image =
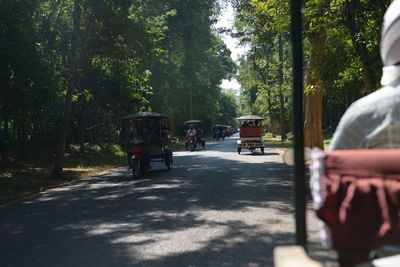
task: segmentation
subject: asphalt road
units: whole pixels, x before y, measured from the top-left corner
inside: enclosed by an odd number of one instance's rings
[[[206,144],[206,150],[174,153],[174,167],[169,171],[160,163],[154,163],[151,171],[137,179],[133,179],[128,171],[122,168],[107,174],[82,181],[66,187],[50,190],[36,197],[0,208],[0,266],[273,266],[273,247],[294,244],[294,222],[292,169],[283,164],[277,150],[267,148],[264,155],[242,151],[241,156],[236,153],[236,138]],[[309,222],[309,247],[312,255],[321,259],[332,259],[332,253],[321,249],[315,220],[310,211]]]

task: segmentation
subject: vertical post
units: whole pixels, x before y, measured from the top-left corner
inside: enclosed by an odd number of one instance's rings
[[[296,239],[296,244],[303,246],[306,250],[307,243],[306,224],[305,170],[304,161],[304,154],[303,111],[303,68],[302,33],[303,24],[301,11],[302,7],[302,0],[291,0],[291,30],[293,59],[293,92],[294,104],[293,108],[294,118],[294,134],[295,166],[295,203]]]

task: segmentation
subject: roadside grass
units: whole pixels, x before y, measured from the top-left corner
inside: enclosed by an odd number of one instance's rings
[[[293,137],[291,133],[288,134],[288,136],[287,140],[283,141],[281,139],[281,135],[277,135],[273,138],[271,133],[268,133],[263,136],[263,140],[265,141],[267,147],[270,147],[279,149],[284,151],[288,149],[290,149],[294,147],[294,142]],[[326,136],[328,137],[324,137],[324,150],[327,150],[332,137],[330,136]]]
[[[179,138],[175,138],[170,141],[169,145],[171,148],[173,152],[180,151],[186,150],[185,149],[185,140],[177,139]]]
[[[86,144],[85,149],[81,154],[79,151],[79,146],[75,145],[68,146],[64,161],[64,171],[62,177],[50,177],[53,165],[54,159],[52,148],[47,146],[31,145],[23,156],[19,155],[17,147],[8,147],[1,152],[0,157],[0,206],[10,202],[14,200],[34,195],[44,190],[96,175],[115,167],[123,166],[127,164],[127,159],[126,152],[122,150],[119,145],[113,144],[104,144],[92,145]],[[276,148],[284,151],[285,150],[293,147],[293,140],[290,135],[287,141],[282,142],[279,135],[273,138],[269,132],[263,138],[268,147]],[[173,139],[170,143],[170,147],[174,152],[185,150],[185,140]],[[329,146],[330,138],[324,140],[325,150]]]
[[[281,149],[285,150],[293,147],[294,144],[293,139],[291,135],[288,135],[288,139],[284,141],[281,140],[281,136],[279,135],[277,135],[274,137],[273,138],[271,133],[268,133],[263,136],[263,139],[267,147],[269,147]]]
[[[84,152],[79,153],[79,147],[72,145],[67,147],[64,163],[64,169],[62,177],[50,177],[54,160],[53,150],[49,147],[35,145],[29,146],[26,153],[22,156],[15,147],[8,147],[0,156],[0,206],[14,200],[30,196],[50,188],[95,175],[114,167],[123,166],[126,162],[126,153],[120,149],[119,145],[111,144],[92,145],[86,144]]]
[[[61,177],[50,177],[54,161],[54,154],[51,147],[39,145],[30,145],[23,156],[18,152],[18,148],[10,146],[4,149],[0,156],[0,206],[15,200],[34,195],[42,191],[92,176],[96,175],[113,168],[127,165],[127,160],[126,151],[123,151],[118,144],[105,144],[85,144],[84,152],[80,153],[78,145],[69,145],[66,150],[64,161],[63,173]],[[185,149],[184,141],[173,139],[170,144],[172,151],[181,151]]]

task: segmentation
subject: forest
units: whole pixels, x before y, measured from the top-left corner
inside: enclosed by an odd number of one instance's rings
[[[202,119],[207,129],[218,123],[234,125],[237,115],[253,113],[266,118],[267,131],[286,140],[292,127],[291,96],[292,77],[290,31],[290,1],[283,0],[28,0],[0,1],[0,148],[10,145],[18,146],[23,153],[30,144],[41,144],[54,147],[55,157],[54,174],[61,174],[66,144],[77,144],[84,148],[85,144],[103,142],[118,143],[122,116],[139,111],[153,111],[165,113],[171,117],[175,136],[181,136],[183,122],[190,119]],[[342,114],[353,101],[379,88],[382,65],[379,54],[379,43],[382,17],[391,0],[305,0],[304,5],[304,21],[305,145],[323,147],[323,137],[333,132]],[[228,34],[240,40],[240,44],[248,46],[249,50],[236,63],[232,60],[230,51],[222,40],[221,34]],[[215,23],[228,3],[235,8],[234,29],[215,28]],[[236,78],[242,87],[240,97],[220,87],[221,80]]]
[[[323,137],[333,133],[341,116],[350,104],[361,97],[379,88],[382,64],[379,53],[379,44],[383,15],[391,0],[310,0],[304,2],[304,38],[303,42],[304,54],[304,83],[305,87],[304,98],[304,122],[305,146],[323,148]],[[240,106],[243,111],[262,114],[268,118],[269,128],[273,135],[278,133],[284,141],[292,125],[291,102],[292,71],[290,37],[289,30],[290,16],[289,1],[271,0],[237,1],[236,33],[242,41],[251,44],[251,51],[240,60],[237,76],[242,87]]]

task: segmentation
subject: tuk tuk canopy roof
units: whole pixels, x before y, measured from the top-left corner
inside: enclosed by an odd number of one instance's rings
[[[123,117],[122,119],[124,120],[131,119],[148,118],[170,118],[167,115],[155,112],[139,112],[137,113],[130,114],[128,115]]]
[[[246,116],[242,116],[237,119],[239,120],[264,120],[264,118],[259,116],[253,115],[244,115]]]
[[[202,124],[202,121],[198,120],[190,120],[183,123],[186,125],[189,124]]]

